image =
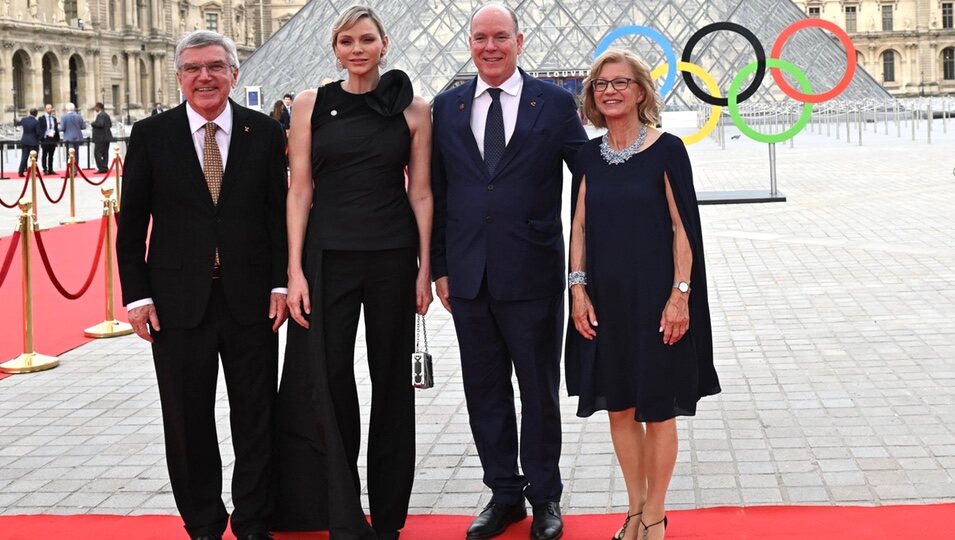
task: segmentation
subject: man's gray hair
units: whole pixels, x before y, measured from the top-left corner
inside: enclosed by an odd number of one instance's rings
[[[64,108],[66,112],[70,112],[75,111],[76,107],[74,103],[69,102],[64,105]]]
[[[177,44],[175,52],[175,63],[177,71],[181,66],[181,57],[183,52],[187,49],[216,45],[221,46],[227,54],[230,66],[237,69],[239,65],[237,49],[235,42],[231,39],[216,32],[205,30],[199,30],[187,34],[182,37]]]
[[[504,10],[509,13],[513,22],[515,35],[520,33],[517,15],[515,11],[504,3],[493,1],[495,2],[490,2],[480,5],[472,11],[469,21],[469,34],[473,25],[473,21],[478,12],[487,7],[496,7]]]

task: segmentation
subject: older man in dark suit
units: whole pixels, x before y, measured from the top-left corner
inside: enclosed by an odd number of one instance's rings
[[[237,47],[231,40],[211,31],[198,31],[181,38],[176,50],[177,79],[187,102],[168,112],[135,123],[128,143],[117,249],[124,298],[130,321],[138,335],[152,343],[163,415],[167,459],[173,492],[187,532],[193,539],[219,540],[230,518],[221,499],[222,468],[214,413],[218,367],[220,356],[228,390],[235,462],[232,492],[231,528],[239,540],[263,540],[269,537],[265,520],[269,512],[271,433],[270,423],[277,382],[277,330],[286,318],[287,242],[285,228],[286,167],[284,135],[279,125],[265,115],[244,108],[227,98],[238,77]]]
[[[37,118],[38,111],[35,107],[29,110],[29,114],[21,119],[19,123],[22,129],[21,141],[21,160],[18,172],[21,177],[25,176],[27,168],[29,164],[29,155],[31,151],[39,151],[40,139],[42,135],[42,127]]]
[[[562,489],[558,463],[562,444],[558,394],[563,316],[564,248],[561,219],[563,162],[570,163],[586,136],[579,120],[573,96],[557,86],[537,80],[516,68],[523,41],[514,12],[502,5],[490,3],[472,15],[469,42],[478,77],[437,97],[434,103],[433,185],[435,213],[432,263],[438,297],[453,316],[458,337],[471,428],[484,471],[484,482],[493,490],[491,501],[469,528],[466,538],[476,540],[501,535],[509,524],[526,517],[525,497],[535,512],[530,536],[537,540],[554,540],[563,533],[559,505]],[[518,436],[511,375],[513,365],[520,385],[522,408],[520,464],[524,474],[518,472]]]

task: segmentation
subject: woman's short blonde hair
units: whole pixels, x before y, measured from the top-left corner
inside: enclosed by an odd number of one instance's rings
[[[376,26],[382,38],[386,36],[384,25],[379,16],[375,13],[371,7],[359,5],[353,5],[343,11],[332,25],[331,40],[332,47],[334,52],[338,35],[355,24],[362,18],[368,17]]]
[[[642,88],[644,96],[643,100],[637,105],[637,115],[641,122],[651,127],[658,125],[662,100],[657,93],[648,67],[641,59],[631,52],[616,48],[611,48],[600,55],[594,62],[588,76],[584,81],[583,102],[584,113],[594,126],[600,128],[606,128],[606,119],[596,106],[592,82],[598,78],[601,71],[606,64],[613,63],[622,63],[628,65],[632,71],[635,84]]]

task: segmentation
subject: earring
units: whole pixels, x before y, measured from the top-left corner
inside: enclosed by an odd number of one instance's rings
[[[379,68],[383,69],[387,67],[387,60],[385,56],[384,55],[380,57],[379,64]]]
[[[339,71],[340,71],[344,69],[344,66],[341,60],[341,59],[336,57],[336,66]]]

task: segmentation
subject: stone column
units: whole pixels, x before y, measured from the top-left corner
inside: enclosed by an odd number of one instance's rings
[[[13,49],[14,45],[12,42],[4,41],[0,50],[0,111],[3,111],[0,121],[7,122],[7,116],[5,112],[8,106],[14,106],[12,90],[13,90]],[[10,119],[11,121],[16,115],[15,109]]]
[[[127,62],[126,87],[128,90],[128,97],[129,95],[127,107],[129,103],[140,104],[141,102],[138,90],[139,74],[137,56],[135,52],[127,52]]]
[[[36,107],[42,110],[44,105],[43,80],[42,45],[34,44],[33,46],[34,50],[31,55],[31,69],[29,73],[25,74],[25,79],[29,77],[32,87],[29,94],[25,100],[26,108]]]
[[[153,90],[153,101],[159,100],[159,90],[162,89],[163,101],[165,104],[165,100],[168,94],[163,84],[164,80],[162,66],[162,56],[155,52],[152,56],[152,68]]]
[[[123,19],[125,28],[126,27],[132,28],[136,26],[135,11],[135,0],[125,0],[124,7],[124,15]]]

